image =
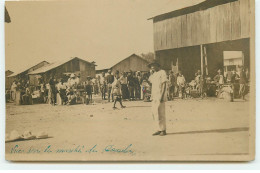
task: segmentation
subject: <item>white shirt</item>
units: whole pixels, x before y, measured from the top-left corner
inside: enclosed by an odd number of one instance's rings
[[[76,79],[70,78],[69,77],[67,84],[68,82],[69,87],[73,87],[71,86],[78,84],[79,82],[79,78],[74,78]]]
[[[224,79],[223,75],[220,75],[219,82],[219,84],[224,84]]]
[[[177,79],[177,85],[179,85],[184,86],[184,85],[186,81],[185,82],[185,78],[182,74],[182,76],[178,76]]]
[[[101,76],[100,77],[100,84],[103,85],[105,84],[105,77]]]
[[[66,86],[63,82],[63,85],[60,81],[57,85],[57,89],[59,90],[62,89],[66,89]]]
[[[165,71],[163,70],[159,70],[158,72],[154,72],[149,78],[149,80],[152,84],[152,100],[155,101],[160,101],[161,99],[161,98],[163,91],[163,83],[167,82],[167,76]],[[167,99],[166,100],[167,95],[166,92],[166,88],[165,91],[164,95],[162,99],[164,100],[162,101],[166,101]]]
[[[11,91],[16,91],[17,86],[16,83],[13,83],[11,87]]]

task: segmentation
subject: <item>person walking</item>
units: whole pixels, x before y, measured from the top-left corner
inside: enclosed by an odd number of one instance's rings
[[[152,85],[152,91],[151,95],[152,99],[152,114],[156,121],[157,129],[157,130],[153,135],[153,136],[157,135],[164,136],[166,135],[166,122],[165,107],[165,103],[167,100],[166,85],[167,79],[167,75],[165,71],[161,69],[160,68],[160,64],[155,60],[148,65],[152,72],[153,72],[151,76],[150,75],[149,80]]]

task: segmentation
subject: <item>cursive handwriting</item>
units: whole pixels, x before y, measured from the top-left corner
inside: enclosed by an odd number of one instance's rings
[[[127,145],[129,146],[122,147],[118,147],[115,145],[108,145],[102,148],[96,144],[93,146],[77,145],[77,146],[70,148],[55,148],[51,145],[41,148],[32,147],[32,145],[29,149],[25,149],[18,145],[15,145],[11,148],[10,153],[13,154],[19,154],[24,153],[28,154],[37,153],[55,153],[59,154],[66,153],[99,153],[97,152],[105,153],[103,152],[110,153],[133,153],[132,146],[132,144]]]

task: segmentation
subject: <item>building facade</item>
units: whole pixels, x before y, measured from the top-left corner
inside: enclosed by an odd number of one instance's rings
[[[65,60],[49,64],[49,65],[43,67],[29,73],[30,79],[30,83],[34,85],[38,85],[39,78],[42,78],[45,83],[49,81],[50,77],[56,77],[54,78],[59,79],[61,78],[65,75],[73,73],[80,77],[80,82],[85,81],[86,81],[87,77],[87,76],[94,77],[95,77],[95,64],[84,60],[77,57],[73,57],[75,58],[70,58]]]
[[[194,77],[194,73],[199,69],[205,74],[203,75],[214,76],[219,68],[225,71],[230,69],[224,67],[224,60],[228,59],[228,57],[224,58],[224,52],[242,52],[241,56],[242,62],[241,66],[245,66],[246,68],[250,68],[250,37],[251,39],[250,24],[254,21],[250,21],[251,10],[250,5],[250,0],[205,0],[199,4],[152,17],[154,30],[154,47],[156,58],[166,70],[172,70],[176,72],[180,70],[185,75],[189,81]],[[232,67],[232,59],[230,59],[231,64],[230,68],[238,68],[236,67],[241,64],[234,64]]]
[[[132,54],[132,55],[119,62],[113,66],[111,68],[112,73],[115,73],[116,71],[123,72],[135,71],[145,72],[149,71],[149,70],[148,66],[149,62],[139,56],[135,54]]]

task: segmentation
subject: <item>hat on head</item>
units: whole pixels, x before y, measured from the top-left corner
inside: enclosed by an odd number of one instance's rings
[[[71,78],[75,77],[75,74],[73,72],[70,76]]]
[[[157,60],[153,60],[152,62],[148,64],[149,69],[152,65],[158,65],[156,66],[160,67],[160,65],[158,61]]]

